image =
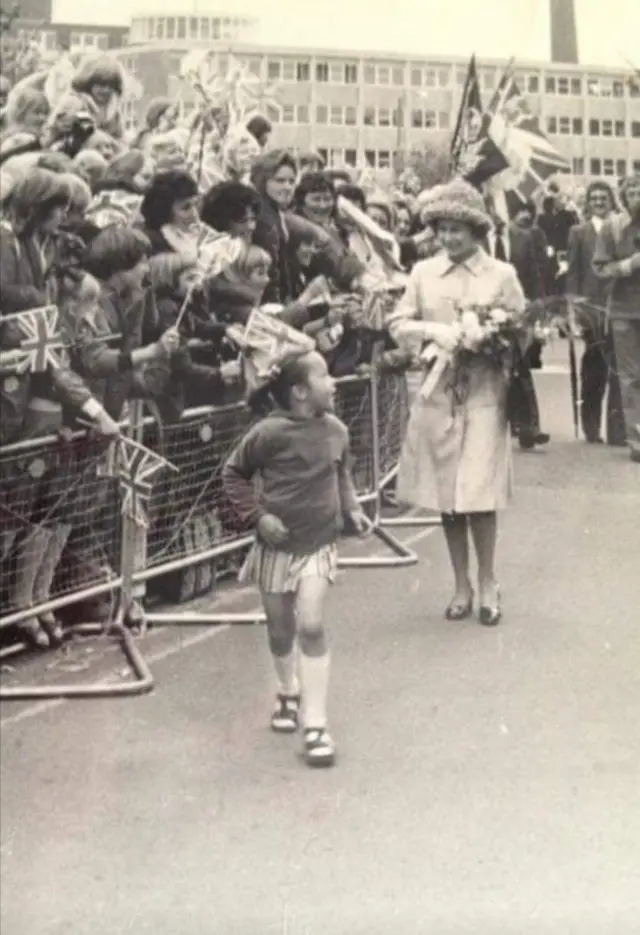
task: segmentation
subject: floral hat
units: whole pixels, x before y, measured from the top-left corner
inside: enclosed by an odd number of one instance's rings
[[[423,222],[431,223],[443,220],[457,221],[471,226],[487,233],[493,226],[491,218],[486,209],[483,197],[472,185],[462,179],[456,179],[446,184],[438,187],[437,193],[433,191],[432,198],[425,201],[421,211]]]

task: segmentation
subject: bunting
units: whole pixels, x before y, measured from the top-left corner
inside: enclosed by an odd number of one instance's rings
[[[122,513],[138,525],[144,527],[148,527],[148,504],[155,478],[159,471],[167,467],[177,471],[176,467],[144,446],[124,436],[119,436],[111,442],[99,471],[100,476],[118,477],[122,496]]]
[[[66,356],[65,345],[60,329],[59,311],[56,305],[52,305],[23,311],[5,316],[3,323],[16,326],[19,337],[19,347],[7,353],[15,360],[18,369],[35,373],[45,372],[49,366],[58,370],[63,364]]]

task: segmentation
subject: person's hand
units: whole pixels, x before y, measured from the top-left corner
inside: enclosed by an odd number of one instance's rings
[[[179,349],[181,341],[181,337],[177,328],[171,327],[164,332],[157,343],[163,352],[169,356]]]
[[[120,427],[118,423],[110,417],[104,408],[95,418],[97,431],[103,436],[112,437],[120,434]]]
[[[287,527],[283,524],[279,518],[272,514],[264,514],[259,521],[257,527],[260,538],[268,545],[276,549],[285,542],[289,534]]]
[[[373,524],[362,510],[358,509],[347,514],[348,519],[358,535],[363,538],[370,536],[373,531]]]
[[[443,350],[448,353],[453,353],[457,348],[459,341],[459,335],[457,330],[453,326],[439,323],[430,323],[428,327],[429,332],[428,337],[432,340]]]
[[[224,383],[227,385],[237,383],[241,376],[241,364],[240,360],[236,359],[223,363],[220,367],[220,374]]]

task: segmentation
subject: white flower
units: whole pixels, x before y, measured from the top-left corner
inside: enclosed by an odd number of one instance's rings
[[[476,313],[472,311],[466,311],[462,313],[460,320],[461,336],[460,340],[463,347],[468,350],[476,350],[485,338],[485,332]]]

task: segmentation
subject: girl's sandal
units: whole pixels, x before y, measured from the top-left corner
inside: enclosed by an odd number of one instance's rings
[[[271,717],[271,729],[277,733],[293,733],[298,729],[299,721],[300,699],[300,695],[290,695],[278,694],[276,698],[276,704]]]
[[[304,752],[307,765],[311,767],[330,767],[334,765],[335,759],[335,748],[332,740],[325,728],[311,728],[304,731]]]

